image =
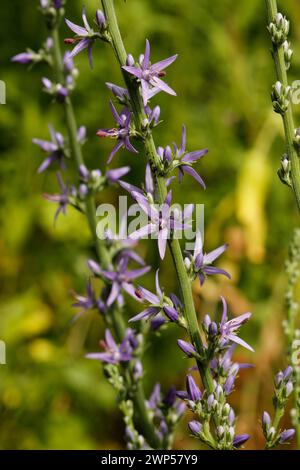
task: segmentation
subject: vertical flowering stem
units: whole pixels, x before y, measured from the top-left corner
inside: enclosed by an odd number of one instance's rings
[[[197,351],[201,356],[203,351],[203,347],[193,299],[190,281],[187,274],[179,242],[177,239],[170,239],[169,245],[176,271],[182,300],[183,301],[185,318],[187,322],[188,330],[191,340]],[[110,41],[120,66],[125,66],[127,55],[120,32],[114,6],[113,0],[102,0],[102,4],[108,26],[108,30],[110,35]],[[144,145],[146,155],[151,167],[152,172],[156,182],[156,202],[160,204],[164,202],[167,193],[165,181],[165,178],[160,176],[160,161],[156,151],[156,146],[151,132],[147,131],[144,135]],[[138,130],[142,130],[143,126],[143,122],[146,117],[143,104],[138,85],[134,79],[123,71],[124,80],[128,89],[136,125]],[[209,393],[213,393],[213,382],[209,367],[208,365],[198,361],[198,366],[201,377],[205,387]]]
[[[289,255],[286,264],[286,270],[288,282],[285,298],[287,311],[287,318],[283,324],[286,337],[288,352],[288,363],[292,365],[294,369],[294,379],[295,383],[294,390],[294,406],[292,410],[292,420],[296,430],[298,448],[300,448],[300,417],[299,413],[300,409],[300,370],[298,362],[299,360],[300,330],[296,328],[297,315],[299,312],[299,306],[297,301],[295,298],[295,291],[300,275],[300,229],[295,229],[294,234],[289,249]]]
[[[124,366],[124,376],[129,388],[134,391],[132,399],[137,416],[144,435],[150,445],[155,449],[159,447],[159,441],[155,431],[155,428],[147,410],[143,388],[140,381],[136,382],[133,377],[133,373],[129,366]],[[106,246],[105,241],[98,238],[96,232],[96,227],[97,223],[96,216],[96,209],[94,199],[92,194],[85,199],[85,212],[96,249],[98,259],[104,269],[109,269],[110,259]],[[66,121],[71,149],[77,168],[84,163],[81,147],[77,138],[77,125],[72,103],[69,95],[64,102]],[[63,67],[63,62],[60,45],[60,38],[57,24],[52,30],[54,53],[55,68],[58,80],[64,82]],[[120,343],[125,335],[126,327],[121,310],[113,305],[109,313],[117,339]]]
[[[300,165],[298,151],[294,138],[295,134],[295,130],[290,92],[292,92],[288,84],[287,69],[289,67],[285,55],[286,51],[285,47],[287,46],[290,60],[292,52],[289,48],[288,42],[286,40],[288,33],[289,24],[282,15],[278,14],[284,19],[278,18],[277,0],[265,0],[268,14],[269,31],[271,35],[272,43],[272,56],[275,64],[276,78],[277,82],[273,90],[273,105],[280,104],[279,108],[274,107],[275,112],[281,114],[283,122],[284,128],[288,160],[285,165],[283,159],[283,167],[280,171],[279,175],[283,181],[292,187],[295,196],[298,209],[300,212]],[[284,103],[282,107],[282,99]]]

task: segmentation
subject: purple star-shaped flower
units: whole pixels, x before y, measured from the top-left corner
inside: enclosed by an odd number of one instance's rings
[[[205,281],[206,276],[211,275],[220,274],[224,275],[230,279],[231,277],[229,273],[222,269],[212,266],[212,263],[227,249],[228,245],[225,244],[208,253],[203,253],[203,243],[201,233],[200,231],[197,231],[196,236],[193,256],[189,256],[186,261],[189,265],[192,260],[193,268],[200,281],[200,284],[203,285]]]
[[[57,173],[58,184],[59,184],[61,191],[61,193],[52,195],[48,194],[44,194],[44,198],[50,201],[58,204],[58,207],[54,217],[55,222],[57,218],[60,213],[66,214],[66,208],[69,203],[69,189],[68,185],[64,184],[60,173]]]
[[[243,340],[237,336],[238,331],[242,325],[248,321],[252,314],[248,312],[230,320],[228,320],[227,308],[227,304],[224,298],[222,296],[221,299],[223,306],[223,311],[221,321],[219,327],[220,336],[223,343],[233,342],[238,344],[253,352],[255,350]]]
[[[110,306],[117,300],[119,304],[123,304],[122,290],[126,291],[130,296],[139,301],[140,301],[139,297],[136,294],[136,290],[132,282],[135,279],[147,273],[152,267],[147,266],[137,269],[130,271],[128,269],[128,257],[126,256],[120,259],[116,271],[101,271],[102,276],[112,282],[111,290],[107,299],[107,305]]]
[[[49,130],[51,137],[51,141],[47,141],[35,138],[33,139],[33,143],[39,146],[42,150],[48,154],[47,158],[44,160],[38,169],[38,174],[44,171],[51,165],[55,162],[58,161],[60,165],[61,169],[65,169],[64,161],[65,151],[65,142],[64,138],[61,133],[55,131],[53,127],[49,124]]]
[[[177,147],[174,143],[174,149],[175,155],[173,161],[173,168],[178,168],[179,172],[179,181],[181,184],[184,174],[185,173],[190,175],[205,189],[206,187],[204,182],[198,173],[193,169],[192,165],[207,154],[208,149],[197,150],[190,152],[186,152],[186,128],[183,124],[182,131],[181,145],[179,149]]]
[[[105,352],[101,353],[90,353],[85,356],[89,359],[93,359],[98,360],[105,363],[118,365],[121,362],[127,362],[132,360],[134,348],[132,342],[132,337],[133,333],[132,330],[128,329],[122,342],[120,345],[117,344],[109,330],[107,329],[105,333],[105,341],[101,341],[101,344]]]
[[[174,293],[172,299],[165,296],[163,291],[160,286],[159,281],[159,270],[157,270],[155,280],[156,290],[156,294],[151,293],[150,291],[140,286],[136,290],[136,294],[141,300],[146,301],[150,304],[150,306],[135,316],[130,319],[129,322],[134,322],[139,320],[152,318],[163,312],[170,321],[178,321],[179,315],[177,309],[180,303]]]
[[[131,233],[129,237],[133,239],[139,239],[151,234],[157,236],[159,253],[162,260],[165,256],[167,241],[173,232],[183,230],[191,227],[186,223],[190,220],[194,207],[192,204],[187,206],[184,210],[182,214],[174,214],[171,209],[171,202],[172,194],[170,190],[167,195],[163,204],[158,207],[151,205],[146,197],[142,194],[133,191],[132,195],[141,208],[150,219],[148,224]]]
[[[86,12],[83,6],[82,13],[82,18],[84,27],[75,24],[69,20],[65,19],[67,25],[75,34],[74,38],[69,38],[65,39],[65,44],[76,44],[71,52],[69,57],[71,58],[75,56],[83,50],[87,49],[89,62],[91,68],[93,68],[92,47],[97,35],[94,31],[90,26],[86,16]]]
[[[111,100],[110,105],[112,113],[116,122],[118,126],[117,128],[107,129],[99,129],[96,134],[97,136],[101,137],[109,137],[115,139],[117,139],[117,143],[113,149],[108,159],[107,164],[111,162],[117,151],[123,147],[127,149],[130,152],[135,153],[139,153],[132,145],[129,140],[130,136],[130,126],[132,117],[132,113],[126,108],[123,108],[119,115]]]
[[[104,303],[101,298],[97,299],[91,283],[90,281],[87,282],[86,291],[86,296],[75,294],[74,297],[76,301],[72,306],[76,308],[81,308],[83,309],[82,313],[90,309],[96,308],[100,313],[105,313],[106,311],[106,307]]]
[[[167,93],[172,95],[176,95],[176,92],[165,83],[160,77],[163,77],[165,74],[164,70],[176,60],[177,54],[173,56],[156,63],[152,65],[150,62],[150,44],[147,38],[146,43],[144,56],[141,56],[138,67],[129,65],[123,66],[124,70],[138,78],[141,84],[141,90],[144,104],[146,107],[149,97],[149,93],[153,88],[157,88]]]

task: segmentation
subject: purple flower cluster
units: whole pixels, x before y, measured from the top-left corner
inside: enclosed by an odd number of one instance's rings
[[[203,244],[201,232],[197,230],[193,254],[187,253],[185,260],[185,264],[188,272],[192,279],[199,278],[201,286],[203,285],[207,276],[218,274],[224,275],[230,279],[231,277],[229,273],[222,269],[212,266],[212,263],[226,250],[228,245],[223,245],[217,248],[209,253],[203,253]]]
[[[185,401],[188,407],[195,415],[196,419],[191,420],[188,424],[189,429],[192,435],[200,439],[205,444],[214,449],[226,449],[239,448],[248,440],[250,436],[246,434],[240,435],[235,435],[235,423],[236,419],[234,411],[230,405],[226,401],[226,390],[214,380],[214,392],[209,395],[201,391],[191,374],[186,377],[186,391],[177,392],[178,397]],[[214,422],[216,429],[215,436],[211,431],[211,422]]]
[[[105,351],[101,353],[90,353],[86,355],[87,358],[92,359],[98,360],[104,363],[112,364],[117,365],[123,362],[130,362],[133,358],[134,351],[138,346],[138,342],[132,329],[127,329],[124,339],[120,345],[117,344],[108,328],[105,333],[105,340],[101,341],[101,345]]]
[[[164,448],[168,449],[172,440],[175,428],[186,409],[185,403],[178,399],[175,387],[171,387],[167,392],[165,396],[163,397],[160,384],[157,383],[154,387],[150,397],[147,402],[147,406],[150,411],[150,415],[155,423],[157,428],[156,432],[159,439],[163,444]]]

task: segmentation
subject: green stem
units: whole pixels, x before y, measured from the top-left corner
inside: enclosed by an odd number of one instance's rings
[[[285,408],[283,407],[277,407],[275,413],[274,419],[272,424],[272,428],[273,426],[275,430],[275,436],[277,436],[277,435],[282,417],[284,416]],[[274,443],[272,441],[268,443],[267,442],[265,449],[268,450],[272,449],[274,447]]]
[[[287,111],[282,116],[286,142],[287,152],[291,166],[291,172],[292,186],[296,200],[297,206],[300,213],[300,168],[299,157],[294,145],[294,133],[295,129],[292,108],[292,103],[290,102]],[[272,54],[274,61],[277,81],[280,81],[285,87],[288,86],[288,80],[283,47],[282,45],[278,46],[273,43],[272,50]],[[268,14],[268,23],[273,22],[278,11],[276,0],[265,0]]]
[[[186,271],[180,245],[178,240],[173,239],[169,241],[169,246],[175,267],[184,308],[184,313],[188,328],[189,335],[192,342],[199,354],[203,354],[203,347],[196,313],[192,294],[191,283]],[[120,66],[126,65],[127,55],[118,25],[113,0],[102,0],[102,5],[108,24],[108,29],[110,34],[112,46]],[[160,161],[156,151],[156,146],[150,131],[145,136],[144,144],[146,155],[152,169],[157,185],[157,203],[162,204],[167,194],[165,178],[157,175],[157,171],[160,167]],[[137,129],[142,131],[142,125],[145,118],[146,117],[138,84],[135,79],[128,74],[123,72],[124,79],[129,92],[131,103]],[[209,394],[213,392],[213,383],[211,374],[208,365],[198,362],[199,371],[204,385]]]
[[[132,399],[138,414],[138,422],[149,445],[155,449],[159,448],[159,440],[155,432],[155,428],[147,410],[144,393],[141,381],[135,382],[131,368],[128,362],[126,376],[129,383],[129,387],[134,391]],[[85,212],[93,239],[97,254],[98,260],[104,269],[109,269],[110,259],[105,242],[97,237],[96,228],[97,223],[95,202],[93,196],[88,196],[85,202]],[[77,168],[82,164],[84,164],[84,160],[81,147],[77,139],[77,125],[73,105],[69,96],[64,103],[66,121],[71,149]],[[52,30],[52,34],[54,45],[54,60],[57,77],[59,82],[64,83],[64,77],[63,62],[60,45],[59,30],[56,28]],[[113,306],[109,313],[116,336],[119,342],[123,340],[126,331],[126,327],[121,311],[117,308]]]

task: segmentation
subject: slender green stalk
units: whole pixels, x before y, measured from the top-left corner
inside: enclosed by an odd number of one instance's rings
[[[286,112],[282,113],[282,117],[285,135],[286,145],[288,157],[289,157],[292,188],[295,196],[298,209],[300,213],[300,165],[298,152],[295,147],[294,138],[295,129],[292,108],[292,103],[290,102]],[[284,54],[283,44],[278,45],[272,41],[272,54],[275,66],[276,78],[284,87],[288,87],[287,69]],[[268,14],[268,24],[273,22],[278,12],[277,4],[277,0],[265,0]]]
[[[188,330],[191,340],[196,349],[199,354],[203,354],[203,344],[201,338],[199,327],[192,294],[191,283],[186,271],[180,245],[178,240],[173,239],[169,241],[169,245],[177,275],[179,286],[184,307],[184,314],[187,322]],[[111,43],[117,59],[121,67],[126,64],[127,55],[118,25],[113,0],[102,0],[103,9],[107,20],[109,33],[111,38]],[[167,192],[164,178],[159,175],[160,161],[156,151],[156,146],[151,132],[147,132],[144,138],[144,142],[145,152],[157,184],[157,201],[160,205],[164,202]],[[142,131],[142,125],[146,116],[140,93],[139,87],[136,81],[126,73],[123,73],[124,79],[128,89],[136,125],[138,130]],[[208,365],[198,361],[199,371],[204,385],[210,394],[213,392],[213,383],[211,374]]]
[[[287,318],[283,323],[286,337],[287,349],[288,363],[292,365],[294,369],[294,389],[293,393],[294,405],[292,412],[292,420],[295,427],[298,447],[300,450],[300,375],[298,362],[299,352],[298,354],[300,341],[299,336],[300,331],[297,328],[297,324],[299,312],[299,305],[295,296],[295,294],[300,275],[300,229],[295,229],[294,234],[289,247],[289,255],[286,262],[287,286],[285,297],[287,312]],[[294,359],[294,355],[296,356],[296,360]]]
[[[133,394],[132,398],[137,415],[137,422],[142,430],[147,442],[155,449],[159,448],[159,440],[155,432],[155,428],[147,410],[144,393],[141,381],[136,382],[131,369],[129,365],[125,366],[124,377],[127,382]],[[97,223],[95,202],[93,196],[88,196],[85,202],[85,212],[96,249],[98,260],[104,269],[109,269],[110,259],[105,242],[97,237],[96,230]],[[77,125],[72,103],[69,96],[64,103],[64,107],[71,151],[78,168],[84,162],[81,147],[77,139]],[[63,62],[60,45],[59,31],[56,26],[52,31],[54,47],[54,57],[56,74],[59,82],[63,83],[64,79]],[[125,335],[126,327],[121,310],[113,306],[109,312],[109,318],[111,319],[115,334],[119,341],[122,341]]]

